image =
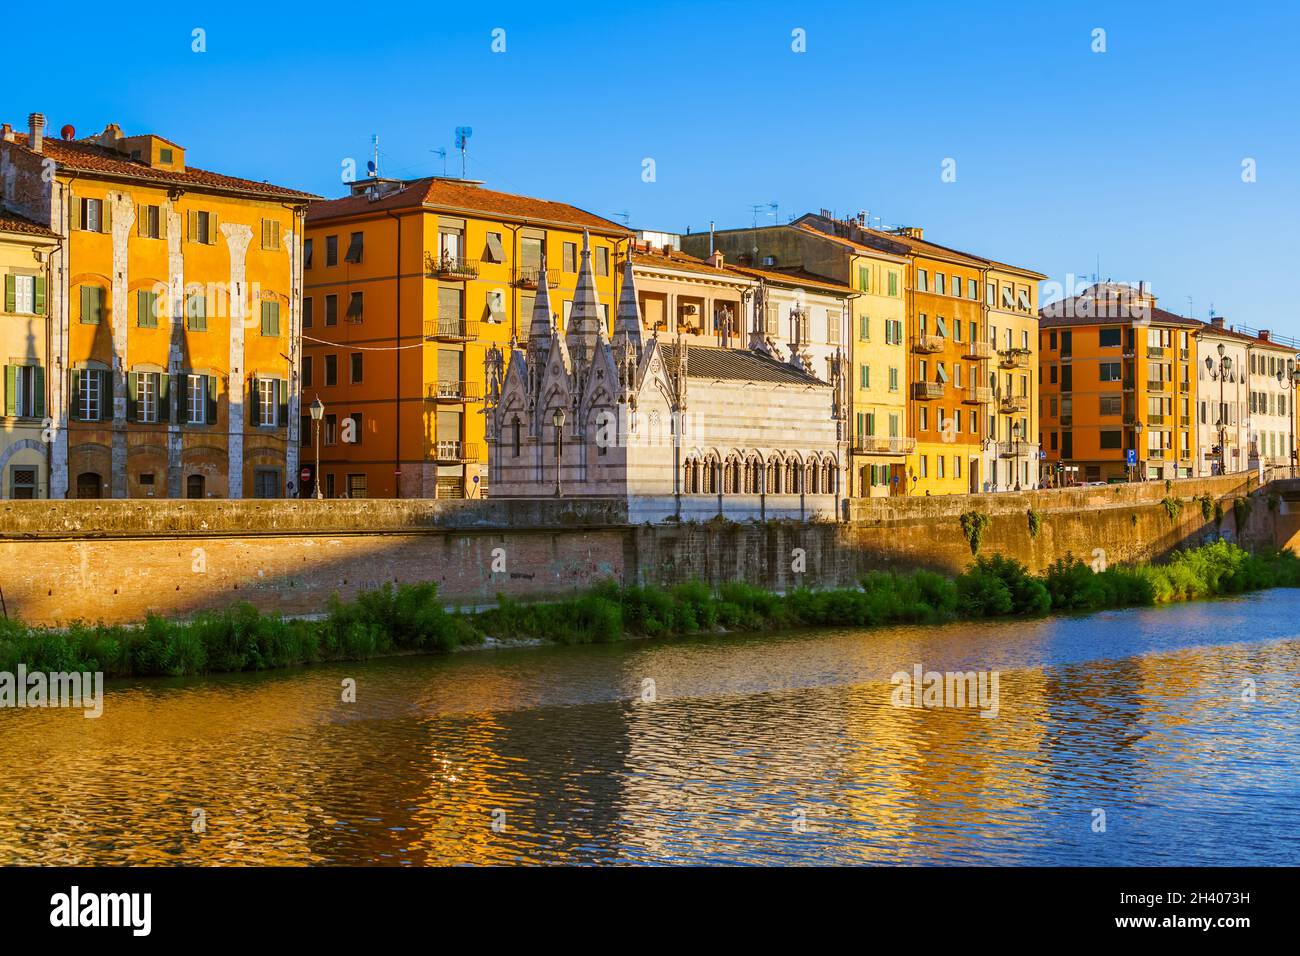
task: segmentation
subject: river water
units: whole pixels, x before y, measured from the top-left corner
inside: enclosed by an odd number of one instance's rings
[[[66,710],[0,710],[0,864],[463,864],[582,863],[1247,865],[1300,862],[1300,591],[1278,590],[1237,599],[1037,621],[629,642],[617,645],[499,650],[205,678],[109,682],[101,719]],[[925,670],[998,672],[997,716],[982,716],[980,707],[895,707],[891,674]],[[344,702],[344,680],[356,681],[356,702]]]

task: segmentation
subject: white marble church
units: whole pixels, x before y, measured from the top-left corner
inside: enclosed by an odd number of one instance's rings
[[[608,337],[595,287],[590,250],[584,238],[580,270],[567,329],[561,335],[544,282],[539,286],[526,344],[487,351],[487,435],[491,497],[599,497],[625,500],[633,523],[711,519],[835,518],[839,515],[846,459],[846,414],[842,356],[831,364],[831,382],[817,378],[806,355],[792,345],[786,358],[765,337],[754,315],[762,315],[762,302],[750,301],[746,309],[751,349],[708,347],[644,337],[631,261],[625,262],[612,338]]]

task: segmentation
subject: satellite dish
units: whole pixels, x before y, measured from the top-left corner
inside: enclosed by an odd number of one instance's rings
[[[372,160],[367,162],[367,170],[373,175],[376,171],[376,163]]]
[[[472,134],[472,127],[455,127],[456,149],[464,149],[468,139]]]
[[[64,141],[72,141],[75,137],[75,128],[70,124],[65,124],[61,129],[61,136]]]

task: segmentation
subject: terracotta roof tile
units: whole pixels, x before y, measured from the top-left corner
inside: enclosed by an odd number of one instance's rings
[[[810,287],[839,294],[847,294],[853,291],[851,287],[802,270],[794,269],[785,270],[777,269],[760,269],[748,266],[726,264],[727,269],[736,273],[770,282],[793,286]]]
[[[607,235],[628,236],[632,231],[623,226],[569,204],[486,189],[472,182],[436,177],[406,181],[397,189],[373,201],[363,193],[315,203],[308,210],[307,221],[311,223],[395,209],[422,207],[468,215],[481,214],[512,221],[551,223],[587,229]]]
[[[129,179],[273,199],[295,199],[308,201],[319,198],[313,194],[265,183],[225,175],[189,166],[182,172],[154,168],[125,155],[84,140],[71,141],[45,137],[42,154],[54,160],[59,167],[116,179]],[[27,134],[15,134],[14,145],[28,150]]]
[[[736,281],[736,276],[725,266],[719,270],[707,261],[673,249],[668,255],[661,252],[648,252],[637,248],[632,253],[633,267],[640,266],[648,268],[670,269],[693,272],[711,275],[723,281]]]
[[[58,234],[49,228],[11,211],[0,209],[0,232],[16,233],[47,238],[58,238]]]

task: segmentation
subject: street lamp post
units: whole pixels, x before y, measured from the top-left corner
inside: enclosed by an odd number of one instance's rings
[[[313,421],[313,443],[315,447],[314,496],[317,500],[323,500],[321,485],[320,462],[320,425],[323,417],[324,405],[317,395],[310,407],[310,414]]]
[[[1015,488],[1016,492],[1021,490],[1020,469],[1020,452],[1021,430],[1020,422],[1017,421],[1012,423],[1012,431],[1014,443],[1014,466],[1016,474]]]
[[[1133,480],[1143,480],[1144,478],[1139,469],[1139,465],[1140,437],[1144,427],[1142,422],[1135,417],[1134,428],[1134,459],[1135,463],[1132,469],[1132,474]]]
[[[552,417],[552,422],[555,429],[556,479],[555,494],[557,498],[561,496],[561,467],[562,445],[562,430],[565,419],[565,411],[561,408],[555,408]]]
[[[1297,457],[1295,423],[1295,410],[1296,390],[1300,385],[1300,370],[1295,359],[1287,359],[1286,369],[1278,369],[1276,376],[1279,383],[1284,389],[1289,389],[1290,423],[1289,477],[1296,477]]]
[[[1216,347],[1219,360],[1217,371],[1213,358],[1206,356],[1205,365],[1212,376],[1217,375],[1220,387],[1220,399],[1218,411],[1219,457],[1220,475],[1226,474],[1226,418],[1224,400],[1224,383],[1227,376],[1231,372],[1232,362],[1231,356],[1225,356],[1225,346],[1221,343]]]

